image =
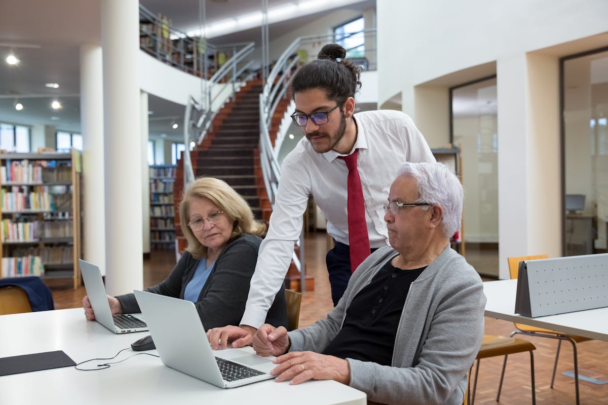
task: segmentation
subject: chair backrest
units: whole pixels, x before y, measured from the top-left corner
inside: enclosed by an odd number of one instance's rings
[[[23,289],[15,286],[2,286],[0,289],[0,315],[14,314],[32,312],[32,309],[27,295]]]
[[[518,275],[519,263],[522,261],[526,261],[542,259],[547,259],[549,258],[547,254],[543,254],[539,255],[534,255],[518,257],[509,257],[508,260],[510,275],[510,279],[517,279]]]
[[[291,290],[286,289],[285,292],[286,296],[287,310],[288,325],[287,329],[290,331],[298,329],[299,325],[300,307],[301,309],[302,294]]]

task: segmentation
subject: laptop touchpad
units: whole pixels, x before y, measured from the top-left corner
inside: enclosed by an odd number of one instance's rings
[[[267,365],[272,364],[272,360],[268,358],[257,356],[252,355],[248,355],[248,356],[237,357],[237,358],[232,359],[232,361],[242,364],[242,365],[254,367],[262,365]]]

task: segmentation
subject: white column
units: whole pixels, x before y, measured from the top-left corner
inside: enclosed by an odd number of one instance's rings
[[[80,49],[80,80],[81,98],[80,102],[81,120],[81,129],[83,137],[83,189],[84,193],[82,206],[84,211],[83,226],[83,258],[88,261],[100,267],[102,275],[106,275],[105,238],[106,223],[105,219],[104,158],[103,117],[103,88],[102,55],[101,47],[94,45],[82,45]]]
[[[148,93],[141,91],[140,94],[140,120],[141,130],[142,172],[143,176],[142,189],[142,227],[143,253],[147,254],[151,252],[150,243],[150,191],[149,168],[147,159],[148,151],[149,130],[148,123]]]
[[[523,53],[499,60],[497,64],[498,124],[499,210],[499,276],[503,279],[509,279],[507,257],[547,253],[551,257],[561,257],[561,191],[559,151],[559,80],[557,59],[538,55],[527,55]]]
[[[415,116],[413,118],[416,125],[423,135],[431,148],[444,148],[449,144],[450,140],[450,101],[449,88],[436,86],[416,86],[414,89],[414,94]]]
[[[139,27],[138,2],[134,0],[101,0],[101,25],[103,56],[105,183],[106,220],[108,224],[106,231],[106,288],[109,295],[116,295],[143,288],[142,231],[142,198],[141,185],[144,180],[141,158],[139,71]]]

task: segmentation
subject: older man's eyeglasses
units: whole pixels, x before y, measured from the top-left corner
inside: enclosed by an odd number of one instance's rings
[[[205,218],[200,218],[189,222],[188,225],[192,231],[201,231],[204,227],[204,222],[206,219],[209,223],[214,225],[217,224],[221,217],[224,212],[222,211],[216,211],[211,213]]]
[[[408,207],[427,206],[431,206],[435,204],[429,203],[401,203],[394,201],[393,201],[389,203],[384,205],[383,207],[386,213],[391,212],[394,216],[398,213],[401,208]]]
[[[291,115],[293,121],[297,126],[302,127],[306,126],[309,118],[315,125],[322,125],[327,124],[329,120],[328,115],[330,113],[334,110],[340,106],[336,104],[336,106],[325,112],[320,112],[308,115],[299,113],[295,113]]]

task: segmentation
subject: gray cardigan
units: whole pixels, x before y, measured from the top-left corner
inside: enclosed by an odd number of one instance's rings
[[[255,269],[261,238],[255,235],[245,234],[229,242],[227,246],[216,260],[215,265],[202,289],[195,305],[201,320],[206,330],[227,325],[238,325],[243,315],[249,291],[251,278]],[[183,299],[186,286],[193,277],[200,260],[194,258],[190,253],[186,251],[166,280],[156,286],[150,287],[146,291],[162,295]],[[287,326],[287,312],[284,285],[281,286],[267,315],[266,322],[276,326]],[[137,313],[141,312],[133,293],[115,297],[120,301],[124,313]]]
[[[475,270],[458,254],[448,246],[411,285],[400,319],[391,366],[385,366],[370,362],[348,359],[351,376],[350,386],[365,392],[372,401],[394,404],[462,404],[467,380],[467,372],[479,351],[484,331],[484,310],[486,301],[481,280]],[[389,246],[377,250],[363,262],[352,276],[344,296],[326,318],[309,327],[289,333],[291,344],[290,351],[307,351],[322,352],[338,333],[342,326],[350,303],[360,290],[370,283],[375,274],[398,253]]]

